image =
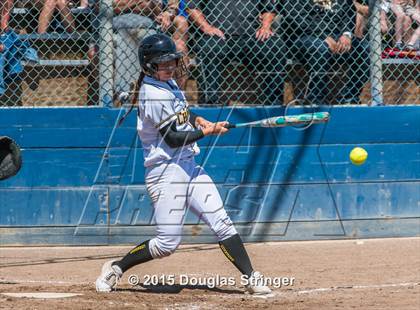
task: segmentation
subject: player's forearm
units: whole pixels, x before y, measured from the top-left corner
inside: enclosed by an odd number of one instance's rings
[[[194,143],[205,136],[204,132],[202,130],[186,131],[176,131],[172,123],[159,130],[159,131],[167,145],[172,148],[177,148]]]

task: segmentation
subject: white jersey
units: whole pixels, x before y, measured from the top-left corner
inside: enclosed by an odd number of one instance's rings
[[[167,82],[161,82],[149,77],[145,77],[142,85],[139,91],[139,104],[137,120],[137,130],[142,143],[144,155],[144,166],[148,167],[165,162],[186,158],[190,158],[199,153],[199,149],[196,143],[177,148],[172,148],[167,145],[159,131],[161,129],[176,120],[176,127],[177,131],[193,131],[196,129],[189,123],[189,111],[188,104],[183,93],[178,87],[174,80]]]

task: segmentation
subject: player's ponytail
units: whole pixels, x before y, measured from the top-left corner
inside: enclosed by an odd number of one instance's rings
[[[118,122],[118,125],[119,127],[137,104],[139,96],[139,92],[145,76],[145,74],[142,70],[138,79],[136,83],[134,88],[133,93],[131,104],[129,109],[124,115]]]
[[[139,91],[143,82],[145,75],[144,71],[142,70],[135,86],[134,90],[134,94],[132,98],[132,105],[131,109],[137,104],[139,96]]]

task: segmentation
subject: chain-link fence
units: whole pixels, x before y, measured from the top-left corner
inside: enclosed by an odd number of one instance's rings
[[[420,30],[420,5],[418,0],[238,0],[85,0],[80,1],[60,0],[1,0],[0,74],[0,106],[101,105],[113,106],[120,104],[118,99],[120,92],[129,92],[140,71],[137,52],[140,41],[149,34],[163,32],[172,36],[179,50],[184,52],[190,75],[178,81],[192,104],[251,104],[281,105],[296,99],[316,104],[419,104],[418,67],[420,60],[419,44]]]

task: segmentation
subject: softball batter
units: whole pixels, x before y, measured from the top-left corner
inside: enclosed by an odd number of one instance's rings
[[[223,203],[215,185],[202,167],[196,164],[194,157],[199,151],[196,141],[208,135],[217,135],[227,133],[226,122],[212,123],[189,111],[185,96],[174,80],[186,73],[186,68],[182,60],[183,53],[177,52],[174,42],[167,36],[160,33],[144,38],[139,50],[139,57],[142,68],[142,72],[138,81],[135,101],[138,106],[137,129],[144,149],[145,181],[147,189],[154,205],[157,236],[138,245],[129,252],[120,260],[107,262],[103,265],[101,274],[96,281],[96,291],[101,292],[110,292],[115,288],[117,281],[125,271],[136,265],[141,264],[156,258],[162,258],[173,253],[180,244],[185,213],[189,206],[209,226],[218,238],[220,247],[225,255],[249,280],[246,290],[253,294],[268,294],[272,292],[264,283],[262,275],[258,272],[254,271],[241,239],[223,207]]]

